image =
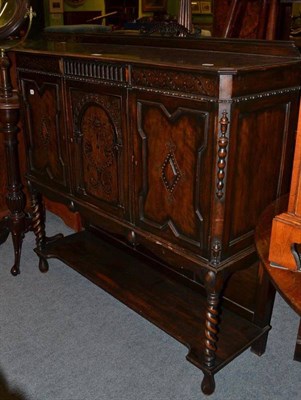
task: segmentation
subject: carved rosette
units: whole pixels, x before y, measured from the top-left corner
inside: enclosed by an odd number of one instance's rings
[[[219,122],[220,126],[221,133],[218,140],[218,160],[217,164],[218,168],[217,177],[217,190],[216,195],[220,200],[224,195],[224,181],[225,177],[226,159],[228,154],[227,149],[229,140],[227,136],[226,136],[229,123],[229,120],[227,116],[227,112],[223,110],[222,116]]]

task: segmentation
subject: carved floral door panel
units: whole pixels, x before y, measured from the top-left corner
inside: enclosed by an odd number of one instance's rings
[[[134,129],[135,177],[135,223],[165,239],[194,249],[199,248],[199,252],[205,257],[205,250],[209,241],[210,215],[210,194],[212,190],[212,161],[214,146],[214,104],[207,102],[200,102],[168,97],[161,97],[162,101],[158,101],[158,96],[153,100],[151,94],[136,97],[136,106],[133,112]]]
[[[20,80],[25,112],[25,123],[27,139],[28,153],[29,174],[41,180],[46,184],[52,186],[59,187],[64,190],[68,190],[68,170],[65,128],[63,120],[63,106],[61,80],[59,77],[49,75],[24,73],[20,73]]]
[[[127,171],[124,148],[126,144],[125,139],[126,121],[123,117],[126,113],[124,100],[120,89],[111,87],[91,86],[87,83],[83,84],[72,82],[67,82],[67,96],[71,106],[69,118],[71,123],[69,132],[70,138],[70,146],[74,181],[73,190],[76,196],[115,215],[123,216],[126,212]]]

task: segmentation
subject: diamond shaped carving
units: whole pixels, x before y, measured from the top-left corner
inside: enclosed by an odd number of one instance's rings
[[[175,158],[174,154],[170,152],[165,159],[161,168],[162,174],[162,179],[165,187],[169,193],[173,193],[178,183],[181,178],[181,173]]]
[[[42,140],[43,143],[45,147],[47,147],[49,143],[50,139],[50,135],[48,127],[49,123],[49,119],[48,118],[44,116],[41,123],[41,128],[40,133]]]

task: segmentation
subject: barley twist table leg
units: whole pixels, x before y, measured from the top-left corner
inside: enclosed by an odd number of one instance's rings
[[[205,325],[205,338],[204,361],[204,366],[210,369],[215,366],[216,355],[218,335],[219,315],[219,306],[220,296],[225,280],[224,274],[218,274],[212,271],[208,271],[205,276],[205,286],[207,294],[207,305]],[[204,373],[204,378],[201,385],[202,391],[208,395],[213,393],[215,389],[214,373]]]

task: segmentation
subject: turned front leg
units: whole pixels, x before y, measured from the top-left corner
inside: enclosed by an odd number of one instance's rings
[[[41,200],[41,196],[39,195],[37,191],[31,188],[31,198],[32,220],[32,231],[34,232],[36,239],[36,244],[37,248],[41,249],[43,245],[46,241],[45,224],[45,214],[43,205]]]
[[[204,366],[210,369],[215,366],[218,335],[219,315],[219,305],[221,292],[224,282],[224,278],[222,274],[218,274],[212,271],[208,271],[205,276],[205,287],[207,294],[207,304],[205,320],[205,338],[204,361]],[[214,375],[210,373],[205,373],[204,376],[201,387],[203,392],[208,395],[214,393],[215,385]]]
[[[17,138],[19,129],[18,127],[19,113],[19,99],[17,93],[12,90],[12,86],[10,81],[9,70],[10,62],[3,49],[1,52],[1,76],[0,111],[0,121],[1,119],[0,133],[4,135],[5,154],[5,158],[7,173],[7,185],[6,202],[9,210],[9,214],[5,219],[1,221],[0,227],[1,231],[0,238],[1,243],[7,239],[9,233],[12,234],[14,253],[14,264],[10,271],[14,276],[20,274],[20,261],[22,244],[25,233],[29,230],[30,220],[25,212],[26,199],[23,190],[20,174],[18,150],[18,142]]]
[[[218,307],[219,301],[219,293],[208,293],[207,298],[206,320],[205,323],[205,340],[204,361],[205,365],[210,368],[214,366],[215,364],[217,345],[216,346],[218,333],[219,315]]]
[[[43,246],[46,242],[45,223],[45,213],[40,194],[28,184],[31,190],[31,197],[32,219],[32,231],[34,232],[36,239],[36,246],[38,250],[41,250]],[[48,272],[48,263],[46,259],[39,257],[39,268],[41,272]]]
[[[57,234],[51,237],[46,237],[45,224],[45,209],[42,200],[41,194],[34,189],[29,182],[29,186],[31,193],[31,197],[32,219],[31,228],[35,235],[36,239],[36,250],[35,250],[39,257],[39,268],[41,272],[47,272],[49,268],[47,259],[42,256],[42,251],[45,245],[49,243],[58,240],[64,236],[61,234]]]

